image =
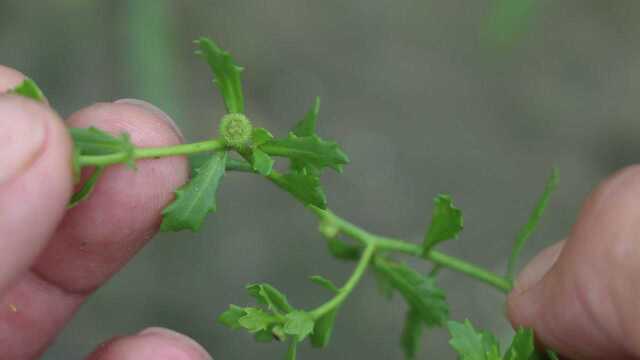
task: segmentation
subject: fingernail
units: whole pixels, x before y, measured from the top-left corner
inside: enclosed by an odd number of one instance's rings
[[[22,114],[22,109],[9,102],[4,99],[0,99],[0,186],[15,177],[28,168],[31,164],[38,156],[44,146],[46,135],[46,123],[39,118]]]
[[[194,340],[184,335],[166,328],[158,327],[149,327],[138,333],[138,335],[147,335],[158,336],[166,338],[175,340],[179,342],[186,343],[190,345],[197,351],[201,354],[203,360],[213,360],[212,358],[204,348]]]
[[[172,128],[181,139],[184,140],[184,137],[181,131],[173,119],[167,114],[162,110],[154,105],[146,101],[137,99],[123,99],[117,100],[113,103],[120,104],[127,104],[137,106],[142,108],[160,118],[170,125]]]
[[[545,249],[532,259],[525,267],[519,275],[514,286],[514,293],[519,295],[524,293],[542,280],[555,263],[561,252],[564,245],[564,241],[561,241]]]

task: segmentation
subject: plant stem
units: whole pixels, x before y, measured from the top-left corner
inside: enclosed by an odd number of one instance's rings
[[[316,320],[337,308],[343,303],[362,278],[376,250],[376,245],[373,243],[368,243],[354,271],[343,287],[339,290],[338,294],[328,301],[311,311],[310,310],[310,315]]]
[[[134,149],[133,158],[135,160],[147,158],[158,158],[193,154],[203,152],[220,150],[226,147],[223,141],[215,139],[188,144],[174,145],[176,146],[161,147],[139,148]],[[80,166],[104,166],[116,164],[124,162],[129,159],[129,155],[125,152],[103,155],[80,156],[78,162]]]
[[[422,247],[416,244],[410,243],[406,241],[384,237],[372,234],[361,228],[341,218],[328,210],[323,210],[315,207],[311,207],[312,211],[320,218],[331,223],[339,228],[346,235],[368,246],[373,244],[378,250],[398,252],[425,258],[436,264],[461,273],[492,286],[503,293],[509,293],[512,287],[511,283],[505,278],[487,270],[455,257],[450,256],[436,250],[432,250],[424,256]]]

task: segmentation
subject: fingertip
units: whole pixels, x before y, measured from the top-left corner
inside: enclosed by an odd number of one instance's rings
[[[15,87],[21,83],[26,77],[25,75],[15,69],[0,65],[0,93],[3,93]]]
[[[166,360],[212,360],[212,357],[194,340],[176,332],[162,328],[149,328],[137,334],[123,337],[115,338],[102,345],[89,356],[87,360],[134,360],[143,359]]]

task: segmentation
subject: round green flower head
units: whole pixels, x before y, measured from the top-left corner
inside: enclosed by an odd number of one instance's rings
[[[247,117],[243,114],[237,113],[232,113],[224,116],[221,121],[219,131],[220,135],[227,145],[236,148],[242,147],[249,143],[252,133],[253,128],[251,123]]]

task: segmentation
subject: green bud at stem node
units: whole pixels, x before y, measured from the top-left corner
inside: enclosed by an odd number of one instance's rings
[[[251,138],[253,127],[249,119],[244,114],[236,113],[231,113],[224,116],[221,121],[219,131],[221,137],[228,146],[235,148],[241,148],[248,144]]]

